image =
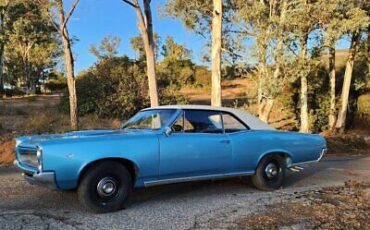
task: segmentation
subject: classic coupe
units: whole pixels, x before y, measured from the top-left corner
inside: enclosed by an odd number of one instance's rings
[[[32,184],[43,185],[53,189],[68,190],[77,189],[78,197],[83,206],[94,212],[109,212],[119,210],[123,208],[132,189],[172,183],[233,177],[251,176],[254,186],[262,190],[273,190],[281,187],[287,169],[292,169],[300,165],[320,161],[326,150],[326,140],[318,135],[278,131],[247,112],[235,109],[219,107],[188,105],[176,105],[143,109],[116,130],[75,131],[62,134],[25,136],[16,138],[16,156],[15,164],[23,173],[24,178]]]

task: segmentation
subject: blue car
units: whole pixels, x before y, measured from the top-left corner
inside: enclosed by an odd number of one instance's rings
[[[278,131],[246,112],[230,108],[189,105],[176,105],[144,109],[131,118],[119,130],[104,130],[80,131],[49,135],[25,136],[16,138],[16,166],[20,168],[25,179],[30,183],[46,186],[53,189],[67,190],[76,189],[81,203],[88,209],[94,212],[109,212],[122,209],[132,189],[174,183],[232,177],[251,176],[254,185],[260,190],[273,190],[281,187],[287,169],[297,167],[302,164],[320,161],[326,150],[326,140],[318,135]]]

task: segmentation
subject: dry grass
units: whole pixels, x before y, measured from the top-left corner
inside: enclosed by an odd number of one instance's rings
[[[240,220],[237,225],[237,229],[370,229],[370,181],[366,182],[351,182],[347,183],[342,187],[328,188],[317,191],[313,191],[297,194],[296,199],[286,202],[279,203],[267,206],[265,212],[252,214]]]
[[[62,133],[70,130],[69,118],[67,114],[60,113],[57,108],[59,101],[59,97],[53,96],[34,96],[32,97],[27,97],[11,99],[1,100],[0,103],[0,165],[11,165],[14,159],[15,155],[13,151],[15,144],[12,139],[17,136],[26,135],[34,135],[44,133]],[[90,115],[80,118],[80,129],[84,130],[89,129],[108,129],[119,128],[121,121],[113,119],[101,119],[93,115]]]
[[[0,144],[0,165],[3,165],[8,166],[12,164],[15,159],[15,155],[14,151],[15,145],[15,141],[11,140],[9,140]]]

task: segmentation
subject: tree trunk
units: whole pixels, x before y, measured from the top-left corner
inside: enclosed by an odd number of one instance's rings
[[[150,4],[151,0],[144,0],[144,8],[146,23],[147,23],[145,32],[144,33],[142,32],[145,47],[147,63],[147,72],[148,76],[149,92],[150,96],[151,106],[154,107],[159,105],[158,93],[156,73],[155,65],[156,65],[155,51],[155,47],[153,35],[152,17],[151,12]]]
[[[303,71],[301,77],[301,82],[300,103],[301,106],[300,111],[300,120],[301,124],[300,125],[300,132],[307,133],[309,132],[308,111],[308,102],[307,93],[308,89],[307,80],[307,76],[306,71]],[[307,44],[308,34],[306,33],[302,36],[301,41],[301,50],[302,48],[301,55],[301,59],[303,63],[306,58],[307,54]]]
[[[283,55],[284,36],[285,35],[281,34],[277,36],[277,43],[274,52],[275,69],[273,75],[272,81],[274,82],[281,81],[280,76],[281,78],[281,70],[280,72],[281,64],[281,59]],[[271,91],[277,90],[275,89],[271,89],[270,92],[269,98],[268,98],[264,100],[263,101],[259,107],[259,118],[263,121],[268,122],[268,119],[273,107],[277,92],[280,92],[280,89],[275,92],[271,93]],[[285,25],[287,5],[288,7],[287,0],[283,0],[285,1],[282,1],[281,12],[279,18],[279,26],[280,28]],[[274,13],[275,9],[275,5],[274,7],[275,2],[270,2],[270,20],[272,20],[271,18]],[[270,26],[267,33],[269,34],[270,33],[270,29],[273,30],[274,28]],[[266,43],[266,47],[263,47],[266,49],[267,44]],[[267,65],[265,60],[265,66]],[[266,50],[264,52],[265,52],[266,55]]]
[[[77,99],[74,72],[74,61],[72,53],[70,40],[68,30],[65,24],[64,25],[65,19],[63,5],[63,1],[61,0],[56,1],[59,15],[60,23],[60,31],[62,38],[64,49],[65,64],[67,76],[67,82],[69,94],[70,112],[70,117],[71,127],[74,131],[78,129],[78,120]]]
[[[4,44],[2,44],[4,43],[0,44],[0,95],[4,93],[4,67],[3,69],[4,65]]]
[[[342,89],[341,100],[341,108],[338,114],[337,122],[336,123],[336,127],[337,131],[343,132],[345,128],[345,124],[347,111],[350,88],[353,70],[354,61],[360,36],[358,32],[354,32],[352,36],[351,42],[348,59],[347,58],[346,66],[343,83]]]
[[[260,114],[259,119],[267,123],[269,118],[269,116],[273,107],[274,103],[274,99],[266,98],[268,99],[264,99],[264,101],[265,101],[263,106],[261,116]]]
[[[222,34],[222,0],[213,0],[213,8],[212,31],[212,83],[211,106],[221,106],[222,104],[221,76],[221,56]]]
[[[4,51],[5,47],[4,38],[4,23],[5,13],[5,9],[3,9],[0,13],[0,30],[3,36],[2,35],[2,39],[4,40],[0,41],[0,95],[4,93]]]
[[[265,105],[265,100],[263,100],[263,89],[264,85],[263,84],[263,80],[267,77],[266,54],[266,50],[265,41],[262,41],[257,38],[257,46],[258,46],[257,50],[259,51],[258,56],[259,56],[258,73],[257,93],[258,113],[259,117],[261,117],[263,113],[263,109]]]
[[[368,74],[370,78],[370,25],[368,26],[367,39],[367,58],[368,70]]]
[[[137,18],[137,22],[144,45],[146,56],[147,73],[149,89],[149,93],[151,105],[152,108],[159,105],[157,81],[156,72],[156,68],[155,47],[153,33],[152,17],[151,13],[150,0],[143,0],[144,6],[144,16],[137,0],[133,0],[133,5]],[[145,14],[145,19],[144,17]]]
[[[330,89],[330,109],[328,118],[329,122],[329,130],[333,130],[335,126],[336,114],[336,99],[335,90],[336,78],[335,63],[335,59],[336,51],[333,43],[329,48],[329,61],[328,59],[329,65],[329,69]]]

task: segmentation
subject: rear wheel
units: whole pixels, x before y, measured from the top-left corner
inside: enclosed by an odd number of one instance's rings
[[[286,168],[285,162],[283,157],[279,155],[275,154],[271,154],[263,157],[259,164],[255,173],[252,177],[252,181],[255,187],[259,189],[269,191],[277,189],[281,187],[285,176]]]
[[[123,208],[132,188],[131,176],[125,166],[115,161],[104,161],[93,166],[85,173],[78,188],[78,197],[80,201],[87,209],[97,213],[111,212],[119,210]]]

